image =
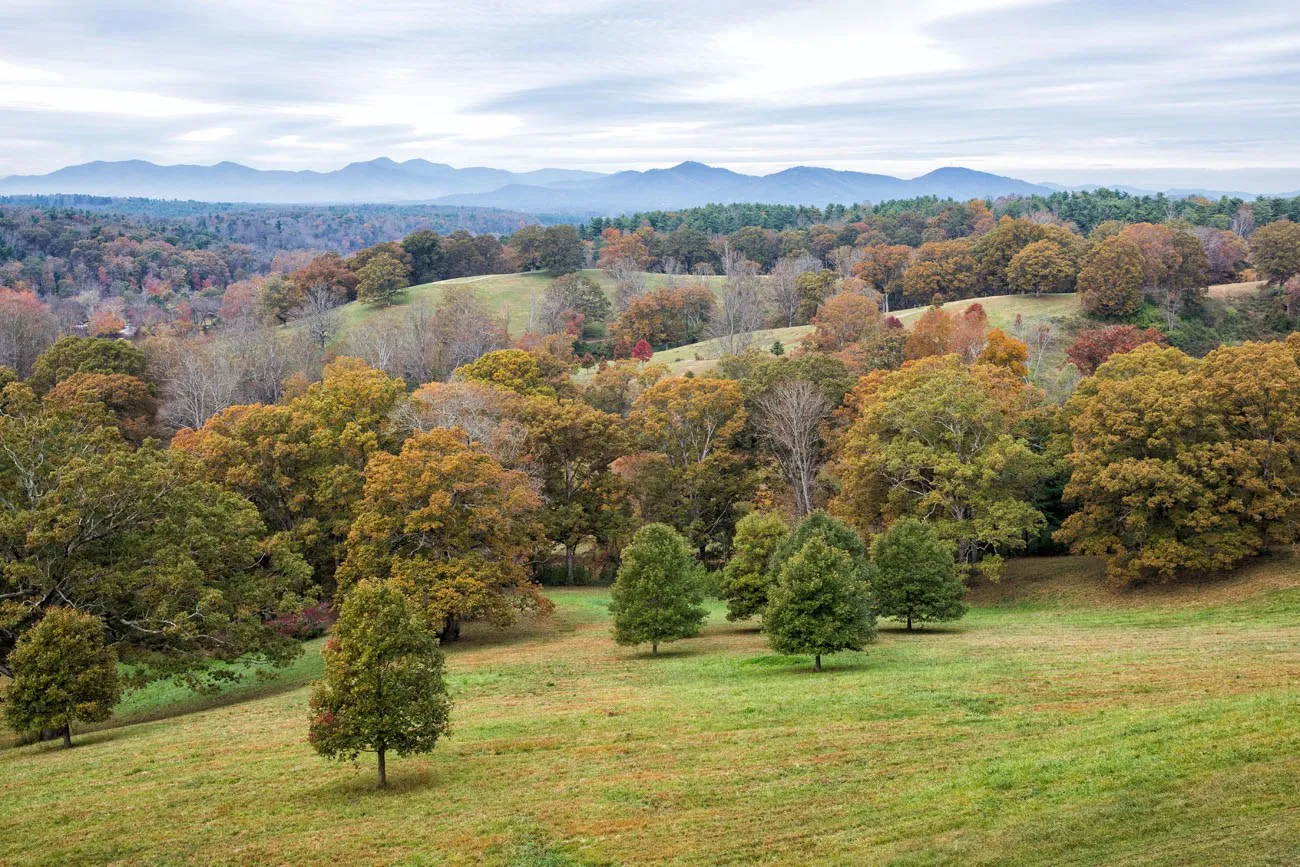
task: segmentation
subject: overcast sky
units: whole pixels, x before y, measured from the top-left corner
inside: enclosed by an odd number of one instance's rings
[[[238,161],[258,168],[330,168],[376,156],[522,169],[550,166],[605,170],[666,166],[689,158],[756,174],[804,164],[913,176],[943,165],[961,165],[1038,180],[1201,185],[1275,191],[1300,187],[1300,2],[1251,0],[963,0],[716,0],[497,0],[449,3],[388,0],[0,0],[0,174],[42,172],[88,160],[142,158],[164,163]]]

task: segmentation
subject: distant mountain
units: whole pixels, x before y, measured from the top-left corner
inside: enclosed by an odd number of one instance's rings
[[[0,178],[0,194],[42,194],[65,193],[221,202],[276,203],[379,203],[429,201],[449,195],[488,192],[512,184],[549,185],[591,181],[605,176],[592,172],[552,169],[521,173],[489,168],[458,168],[417,159],[400,163],[386,158],[354,163],[332,172],[298,171],[262,171],[227,161],[210,166],[188,165],[160,166],[146,161],[94,162],[61,169],[45,175]]]
[[[929,195],[962,199],[991,196],[1049,194],[1046,186],[962,168],[943,168],[909,181],[889,176],[802,166],[763,176],[746,175],[693,162],[685,162],[673,167],[642,172],[628,171],[562,186],[514,183],[490,192],[455,194],[438,199],[441,204],[467,205],[549,213],[613,213],[693,207],[710,203],[751,202],[797,205],[851,204],[866,201],[876,202]]]

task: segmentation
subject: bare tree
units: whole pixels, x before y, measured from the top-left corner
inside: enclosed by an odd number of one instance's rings
[[[853,272],[856,265],[863,261],[865,254],[863,249],[846,245],[838,247],[831,254],[832,262],[840,278],[846,280],[854,276]]]
[[[629,303],[646,292],[648,287],[645,275],[636,260],[630,257],[623,257],[611,263],[604,272],[615,283],[614,300],[616,309],[621,312],[626,309]]]
[[[755,334],[765,324],[767,307],[763,281],[757,274],[757,266],[752,262],[742,260],[732,264],[732,272],[728,275],[722,290],[720,304],[709,321],[709,335],[717,341],[720,356],[741,353],[752,344]]]
[[[769,441],[795,493],[796,508],[800,517],[808,514],[814,509],[816,478],[823,462],[821,424],[830,409],[827,399],[813,383],[805,380],[779,382],[757,400],[756,421],[765,438]]]
[[[769,280],[771,298],[780,322],[787,327],[793,326],[797,323],[801,300],[797,286],[798,279],[802,274],[819,271],[821,262],[809,254],[805,253],[797,256],[782,258],[773,266]]]
[[[295,316],[300,320],[313,341],[324,351],[329,342],[336,337],[340,329],[342,320],[338,309],[343,299],[332,286],[321,284],[314,284],[307,287],[303,301],[295,311]]]
[[[210,341],[180,340],[173,342],[164,358],[161,379],[165,399],[160,414],[174,427],[199,428],[213,415],[235,404],[239,397],[241,382],[245,372],[228,351]]]
[[[1032,369],[1032,377],[1037,377],[1047,351],[1052,344],[1054,335],[1052,326],[1048,323],[1040,323],[1034,327],[1030,333],[1030,338],[1028,343],[1030,351],[1035,355]]]

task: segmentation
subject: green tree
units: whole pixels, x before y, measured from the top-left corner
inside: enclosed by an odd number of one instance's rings
[[[865,569],[868,553],[866,546],[857,532],[847,525],[822,511],[816,511],[806,517],[775,547],[768,565],[769,581],[775,581],[788,561],[804,547],[811,538],[819,538],[827,544],[848,554],[859,569]]]
[[[420,284],[440,279],[443,265],[442,238],[438,233],[428,229],[419,229],[406,236],[401,243],[404,250],[410,255],[412,264],[410,278],[413,284]]]
[[[93,722],[108,719],[120,695],[116,653],[107,645],[103,621],[92,615],[69,608],[49,608],[37,624],[20,638],[10,658],[13,679],[4,695],[4,711],[10,725],[19,732],[48,729],[61,731],[65,748],[71,746],[71,724],[78,721]]]
[[[772,580],[769,564],[776,549],[789,534],[789,527],[780,516],[767,512],[752,512],[737,522],[731,558],[723,569],[721,595],[728,605],[727,619],[733,621],[745,620],[762,613],[767,604],[768,591]]]
[[[951,621],[961,618],[967,611],[963,598],[965,589],[959,577],[949,545],[943,542],[930,526],[906,517],[897,521],[874,540],[871,551],[870,584],[876,615],[906,620],[906,629],[912,630],[914,623]]]
[[[1014,292],[1039,294],[1043,292],[1054,293],[1067,292],[1073,289],[1077,271],[1069,255],[1063,247],[1054,241],[1043,239],[1029,244],[1021,249],[1011,260],[1007,268],[1007,282]]]
[[[357,287],[358,300],[380,307],[387,307],[397,303],[408,284],[407,270],[400,261],[384,252],[372,257],[357,273],[359,280]]]
[[[147,359],[141,351],[127,340],[71,336],[61,338],[44,351],[35,361],[30,378],[25,382],[40,396],[60,382],[78,373],[123,374],[147,381]]]
[[[619,645],[651,644],[653,654],[657,654],[659,643],[696,636],[707,615],[703,605],[700,570],[685,539],[669,526],[651,523],[640,528],[625,551],[611,594],[610,610],[613,617],[613,637]]]
[[[557,276],[573,272],[582,267],[583,261],[583,250],[582,243],[574,226],[565,224],[547,227],[542,233],[538,258],[542,268]]]
[[[814,671],[821,672],[821,656],[847,650],[860,650],[875,637],[875,624],[866,588],[857,565],[848,553],[827,543],[825,539],[814,536],[785,563],[770,591],[763,626],[773,650],[786,654],[814,654]]]
[[[311,696],[309,739],[316,752],[329,759],[354,760],[362,752],[373,752],[377,755],[378,787],[387,786],[386,755],[390,750],[401,756],[431,752],[440,738],[448,733],[451,704],[443,678],[444,659],[436,634],[425,625],[417,610],[401,592],[378,581],[366,580],[353,587],[344,600],[334,634],[323,650],[324,676],[314,684]]]

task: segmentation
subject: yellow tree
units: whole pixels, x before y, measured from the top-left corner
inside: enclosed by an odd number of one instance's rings
[[[364,494],[345,546],[345,559],[337,574],[344,597],[349,587],[369,577],[387,581],[415,601],[444,640],[455,640],[464,620],[483,620],[498,626],[510,625],[522,611],[549,611],[551,606],[530,579],[526,564],[544,543],[538,516],[541,502],[524,473],[506,470],[483,450],[466,445],[456,431],[436,429],[411,435],[398,454],[377,452],[366,468]]]

